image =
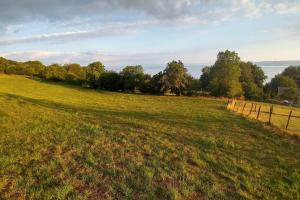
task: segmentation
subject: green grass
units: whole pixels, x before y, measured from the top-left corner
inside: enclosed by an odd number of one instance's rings
[[[261,124],[225,110],[225,102],[220,100],[180,97],[169,97],[125,94],[91,90],[60,84],[48,83],[31,80],[21,76],[12,76],[0,75],[0,199],[194,199],[300,199],[300,139],[266,129]]]
[[[289,125],[287,130],[286,127],[288,120],[288,114],[289,116],[291,109],[292,111],[292,116],[296,116],[300,117],[300,108],[293,107],[280,105],[273,105],[273,113],[277,113],[276,114],[272,114],[271,121],[272,125],[284,131],[289,134],[299,136],[300,138],[300,118],[292,117],[290,119]],[[234,101],[236,102],[236,106],[234,110],[241,114],[242,114],[252,119],[257,119],[257,115],[258,116],[258,120],[264,122],[269,122],[269,115],[272,104],[259,102],[243,101]],[[256,108],[254,105],[253,110],[250,115],[252,104],[252,103],[256,104]],[[233,109],[234,105],[234,103],[230,104],[230,109]],[[259,108],[261,105],[261,111],[259,117],[258,115]],[[246,106],[244,108],[244,106],[246,102]]]

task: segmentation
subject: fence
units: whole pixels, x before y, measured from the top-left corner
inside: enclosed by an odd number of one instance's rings
[[[300,136],[300,109],[295,108],[286,106],[276,106],[264,103],[251,102],[232,100],[228,101],[227,109],[241,114],[253,119],[259,120],[267,123],[267,124],[276,126],[289,132],[294,133]]]

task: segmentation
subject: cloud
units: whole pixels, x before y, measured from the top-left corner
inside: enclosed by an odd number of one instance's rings
[[[296,14],[300,12],[300,3],[298,2],[294,2],[292,3],[279,3],[274,6],[274,8],[278,14]]]
[[[125,52],[109,52],[97,51],[75,52],[43,51],[14,52],[0,53],[0,56],[11,59],[19,61],[36,60],[40,60],[46,64],[57,63],[71,63],[75,62],[84,65],[99,60],[108,66],[132,65],[135,64],[146,64],[163,65],[171,60],[176,59],[188,60],[190,64],[191,63],[198,63],[198,60],[195,60],[195,58],[199,59],[203,55],[199,52],[194,49],[183,50],[154,52],[133,52],[129,53]],[[214,58],[215,51],[211,52]]]
[[[118,14],[124,14],[125,11],[130,12],[136,12],[157,17],[174,17],[183,14],[191,9],[197,0],[121,0],[84,0],[86,1],[78,0],[67,1],[57,0],[21,0],[23,1],[15,0],[0,0],[0,17],[1,21],[26,20],[37,20],[38,18],[52,21],[73,19],[77,17],[84,17],[109,15],[111,13]]]
[[[83,30],[75,31],[61,32],[57,33],[45,34],[38,35],[26,37],[11,39],[0,40],[0,46],[10,45],[23,43],[40,42],[40,41],[47,42],[62,42],[60,41],[66,42],[75,41],[81,39],[98,37],[96,38],[102,37],[123,36],[127,35],[131,35],[135,33],[135,30],[129,29],[125,27],[109,27],[111,28],[99,29]]]
[[[279,3],[269,0],[164,0],[71,0],[50,0],[0,0],[0,33],[4,39],[0,40],[0,45],[8,45],[22,43],[40,42],[71,41],[88,38],[114,36],[120,36],[122,31],[118,31],[118,25],[121,30],[125,25],[135,31],[153,26],[160,27],[175,27],[199,25],[226,21],[246,17],[255,18],[260,17],[267,13],[288,14],[294,14],[300,11],[300,3],[296,1],[286,1]],[[16,32],[19,35],[33,31],[27,24],[35,24],[35,28],[44,34],[35,34],[29,33],[29,36],[15,38]],[[44,26],[38,27],[39,23],[57,30],[43,30]],[[131,34],[129,30],[123,34]]]

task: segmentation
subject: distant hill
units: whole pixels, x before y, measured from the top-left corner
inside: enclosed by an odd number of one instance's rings
[[[284,61],[266,61],[254,62],[258,65],[263,66],[285,66],[298,65],[296,66],[300,65],[300,60],[288,60]]]

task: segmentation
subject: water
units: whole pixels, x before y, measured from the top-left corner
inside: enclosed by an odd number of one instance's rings
[[[261,67],[264,71],[266,75],[267,77],[268,75],[267,82],[268,82],[274,77],[276,77],[274,76],[283,72],[285,68],[289,67],[287,66],[261,66]]]

